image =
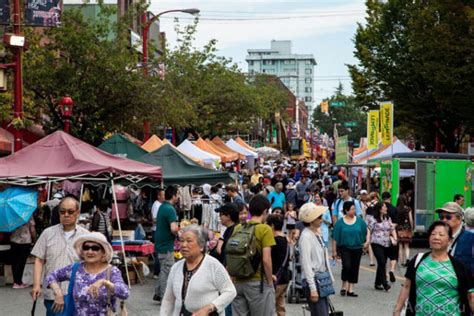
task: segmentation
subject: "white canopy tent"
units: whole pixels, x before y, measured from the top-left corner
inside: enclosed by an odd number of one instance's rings
[[[212,166],[213,169],[217,169],[216,168],[220,161],[220,157],[207,152],[203,150],[202,150],[193,144],[188,140],[184,140],[177,148],[178,149],[187,155],[197,158],[202,160],[204,164],[208,166]]]
[[[258,159],[258,154],[242,146],[238,143],[232,139],[231,139],[226,142],[227,146],[237,152],[245,156],[247,161],[247,168],[251,171],[254,167],[255,163],[255,159]]]

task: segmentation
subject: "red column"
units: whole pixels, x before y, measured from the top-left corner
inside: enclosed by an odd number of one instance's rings
[[[13,47],[14,81],[13,86],[14,90],[14,119],[23,120],[22,97],[22,47]],[[13,0],[13,29],[15,35],[21,35],[20,6],[20,0]],[[14,137],[14,153],[22,149],[22,145],[23,135],[22,130],[15,128],[13,133]]]

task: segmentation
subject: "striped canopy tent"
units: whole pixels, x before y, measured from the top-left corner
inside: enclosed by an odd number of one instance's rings
[[[239,153],[235,151],[229,147],[217,136],[213,138],[212,141],[216,146],[227,153],[237,154],[238,155],[238,159],[243,160],[247,159],[246,158],[245,155]]]

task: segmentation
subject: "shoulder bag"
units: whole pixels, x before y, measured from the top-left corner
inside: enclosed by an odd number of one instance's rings
[[[116,314],[113,310],[113,308],[111,302],[111,294],[109,289],[107,287],[107,302],[106,315],[109,316],[128,316],[128,312],[125,306],[125,303],[122,299],[120,302],[120,310],[118,314]],[[112,268],[110,265],[107,269],[106,274],[106,281],[110,281],[111,270]]]
[[[323,259],[325,264],[326,270],[327,271],[321,272],[317,271],[316,273],[315,271],[315,281],[317,288],[319,296],[319,297],[323,298],[335,294],[335,292],[331,276],[329,269],[327,265],[326,255],[326,251],[323,243],[320,237],[319,236],[315,236],[322,248],[324,253],[324,257]]]
[[[62,313],[57,313],[54,315],[59,316],[75,316],[76,314],[75,302],[74,301],[73,292],[76,274],[78,269],[81,263],[75,262],[72,267],[71,276],[69,281],[68,294],[64,296],[64,308]]]

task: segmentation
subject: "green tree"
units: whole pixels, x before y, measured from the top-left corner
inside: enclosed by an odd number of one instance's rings
[[[350,141],[358,143],[361,137],[366,137],[366,114],[356,105],[355,96],[348,96],[343,94],[343,87],[341,82],[332,96],[324,100],[329,102],[334,101],[340,101],[344,102],[345,106],[329,106],[329,111],[327,114],[321,112],[320,106],[318,106],[314,109],[312,123],[315,128],[319,128],[322,133],[327,133],[330,137],[334,137],[334,130],[335,124],[340,136],[344,135],[348,135]],[[345,125],[349,122],[353,122],[357,125],[349,127]]]
[[[474,8],[472,2],[451,0],[430,0],[402,1],[390,0],[385,3],[375,0],[368,0],[366,25],[359,25],[354,39],[358,64],[348,66],[353,82],[356,104],[360,106],[378,107],[377,101],[393,100],[395,105],[395,122],[396,130],[413,135],[430,150],[434,149],[435,135],[439,136],[440,142],[447,151],[458,152],[460,143],[466,132],[473,133],[474,114],[472,110],[474,67],[472,61],[474,57]]]

